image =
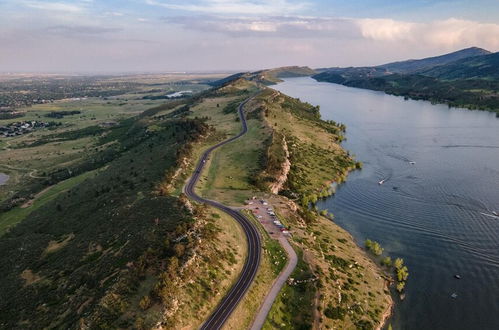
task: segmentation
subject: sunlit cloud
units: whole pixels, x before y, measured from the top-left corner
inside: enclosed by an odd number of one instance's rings
[[[479,45],[493,49],[499,48],[499,24],[461,20],[453,18],[425,23],[408,22],[389,19],[363,18],[365,19],[349,18],[302,17],[298,16],[243,17],[202,16],[163,17],[164,22],[182,25],[186,30],[194,30],[204,33],[225,33],[235,37],[246,37],[251,36],[281,38],[315,38],[358,39],[371,40],[379,42],[392,43],[402,42],[423,45],[453,47]]]
[[[303,2],[291,2],[287,0],[256,0],[252,1],[242,0],[201,0],[193,3],[152,0],[146,0],[145,2],[150,5],[162,7],[168,9],[201,13],[218,14],[234,14],[257,15],[265,15],[286,14],[295,13],[305,9],[310,6],[309,3]]]

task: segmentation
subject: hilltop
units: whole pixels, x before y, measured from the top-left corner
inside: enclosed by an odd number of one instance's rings
[[[403,61],[389,63],[378,66],[380,68],[386,69],[386,73],[395,73],[404,74],[421,72],[437,66],[445,65],[456,61],[473,57],[491,54],[491,52],[481,48],[475,47],[471,47],[454,52],[438,56],[419,59],[414,59]]]
[[[254,72],[241,72],[213,82],[211,85],[215,87],[218,87],[231,82],[236,79],[241,78],[259,83],[266,85],[272,85],[281,82],[281,78],[297,77],[312,76],[318,72],[308,67],[290,66],[285,67],[281,67],[272,69],[267,69]]]
[[[490,53],[490,54],[465,58],[443,65],[430,68],[419,72],[421,75],[434,77],[440,79],[446,80],[469,79],[478,79],[499,80],[499,53]]]

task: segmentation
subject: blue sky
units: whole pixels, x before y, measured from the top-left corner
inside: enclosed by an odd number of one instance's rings
[[[473,46],[499,51],[499,0],[365,0],[361,1],[333,0],[152,0],[0,0],[0,71],[75,72],[251,70],[286,65],[308,65],[312,67],[361,65],[379,64],[395,60],[435,55]]]

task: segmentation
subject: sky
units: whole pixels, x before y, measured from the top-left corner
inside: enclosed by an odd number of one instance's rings
[[[0,72],[45,72],[78,73],[245,71],[289,65],[305,65],[315,68],[319,67],[375,65],[400,60],[438,55],[473,46],[481,47],[494,52],[499,51],[499,0],[221,0],[0,0]]]

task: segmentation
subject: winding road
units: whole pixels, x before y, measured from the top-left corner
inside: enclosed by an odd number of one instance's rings
[[[205,199],[195,193],[195,186],[198,181],[205,164],[212,151],[243,136],[248,131],[247,124],[243,111],[243,107],[251,98],[242,102],[238,108],[238,113],[242,126],[241,132],[237,135],[207,149],[202,155],[197,165],[194,173],[186,185],[184,189],[185,194],[191,199],[197,202],[204,203],[217,208],[226,213],[236,220],[241,225],[246,237],[248,246],[247,257],[239,278],[209,317],[202,325],[200,329],[220,329],[248,290],[255,277],[260,264],[261,250],[261,241],[258,231],[251,221],[239,212],[216,201]]]

